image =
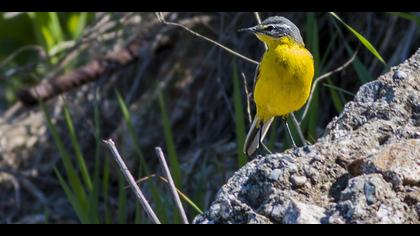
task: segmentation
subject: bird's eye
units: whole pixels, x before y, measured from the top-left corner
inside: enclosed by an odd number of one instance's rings
[[[275,28],[274,27],[273,25],[269,25],[265,27],[265,30],[270,31],[271,31]]]

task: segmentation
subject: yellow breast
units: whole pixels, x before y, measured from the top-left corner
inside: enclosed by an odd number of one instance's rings
[[[286,38],[273,45],[269,45],[269,48],[264,55],[260,64],[259,73],[254,93],[254,97],[257,107],[257,116],[264,121],[269,119],[274,116],[283,116],[300,109],[306,102],[309,96],[314,73],[314,64],[312,56],[307,49],[293,42],[291,39]]]

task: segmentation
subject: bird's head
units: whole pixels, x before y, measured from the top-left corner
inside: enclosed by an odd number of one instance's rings
[[[285,17],[278,16],[274,16],[266,19],[260,24],[249,28],[240,29],[239,32],[249,32],[253,33],[262,41],[269,45],[275,42],[277,42],[286,38],[292,39],[297,43],[304,46],[303,40],[299,30],[297,26]]]

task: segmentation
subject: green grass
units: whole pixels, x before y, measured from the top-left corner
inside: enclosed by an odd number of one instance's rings
[[[176,186],[182,188],[182,183],[181,178],[182,180],[181,170],[176,151],[176,149],[170,122],[170,119],[167,112],[165,103],[164,96],[161,92],[158,96],[160,111],[161,111],[163,128],[165,139],[166,146],[168,154],[169,162],[169,167],[174,180]]]
[[[321,66],[321,60],[320,47],[317,17],[316,17],[315,13],[311,12],[306,14],[306,43],[308,48],[313,56],[314,62],[314,75],[315,79],[322,71]],[[319,119],[319,88],[316,88],[312,97],[312,100],[308,102],[310,103],[308,112],[307,119],[303,121],[301,126],[306,137],[310,137],[308,136],[316,137],[316,132],[317,126]],[[290,121],[289,126],[292,128],[290,129],[295,130],[294,125]],[[294,137],[298,137],[294,131]]]
[[[137,154],[139,158],[139,164],[141,172],[140,176],[146,176],[150,175],[149,167],[145,159],[142,151],[139,145],[139,138],[132,122],[132,119],[127,106],[120,94],[116,91],[116,95],[119,106],[122,113],[123,117],[125,123],[128,128],[129,136],[134,144],[134,149]],[[156,213],[159,217],[162,223],[168,222],[168,216],[167,207],[164,203],[161,198],[158,190],[155,183],[148,183],[147,186],[149,190],[150,188],[152,200],[156,205]]]
[[[416,13],[399,12],[388,12],[388,14],[396,16],[401,18],[412,22],[416,22],[417,25],[420,25],[420,16],[416,15]]]
[[[235,120],[235,128],[237,148],[238,166],[241,167],[247,163],[247,158],[243,151],[244,144],[246,136],[245,124],[245,120],[242,99],[242,90],[241,85],[239,77],[239,73],[237,69],[236,62],[233,62],[233,78],[232,76],[233,83],[233,100]]]
[[[128,210],[131,205],[128,201],[134,201],[135,199],[129,196],[127,191],[125,178],[119,173],[117,193],[118,205],[117,209],[111,209],[109,203],[111,196],[112,182],[110,176],[110,160],[112,157],[106,152],[102,160],[103,150],[101,143],[100,116],[98,103],[94,102],[94,108],[95,134],[95,157],[93,165],[93,172],[89,171],[90,167],[87,164],[78,139],[71,113],[68,107],[64,105],[62,114],[72,146],[65,146],[65,140],[59,134],[59,132],[44,104],[42,106],[47,122],[48,127],[58,150],[64,170],[63,174],[55,167],[55,173],[66,195],[80,222],[85,224],[98,223],[112,223],[116,222],[123,224],[130,222],[139,223],[145,223],[149,221],[144,216],[143,210],[136,201],[133,220],[129,217],[132,213]],[[168,196],[164,197],[158,187],[156,181],[147,181],[146,186],[150,191],[151,197],[150,201],[156,206],[156,211],[161,221],[165,223],[173,222],[177,223],[181,222],[180,217],[172,200]],[[132,140],[138,140],[138,136],[134,129],[131,116],[125,103],[119,93],[116,93],[120,108],[125,122],[127,126]],[[136,152],[139,156],[141,165],[139,169],[139,176],[148,176],[150,173],[142,151],[138,145],[135,145]],[[201,209],[189,198],[185,194],[180,191],[181,198],[197,212],[202,213]],[[162,112],[163,122],[169,122],[169,118],[166,113],[165,106],[161,106]],[[167,131],[167,142],[171,136],[170,126],[166,126]],[[169,220],[168,209],[172,209],[172,221]],[[164,188],[168,188],[167,184],[163,184]],[[172,168],[171,173],[176,172]],[[105,206],[102,208],[98,207],[101,205]],[[74,155],[75,160],[71,159]]]
[[[387,64],[380,54],[371,43],[369,40],[368,40],[362,35],[357,31],[343,21],[336,13],[332,12],[330,12],[330,16],[331,15],[346,27],[350,32],[354,34],[357,38],[373,55],[385,65]]]
[[[99,213],[94,211],[97,207],[97,199],[94,199],[97,190],[94,191],[92,185],[91,181],[89,182],[81,176],[78,172],[86,167],[84,161],[78,160],[78,167],[72,163],[71,156],[66,148],[64,140],[60,137],[56,128],[44,104],[41,104],[46,118],[48,127],[52,135],[59,152],[65,172],[66,178],[56,169],[55,171],[60,183],[64,190],[81,223],[99,223]],[[66,117],[66,123],[68,131],[71,132],[73,125],[69,114],[65,106],[64,111]],[[77,145],[73,145],[73,151],[77,152]],[[83,156],[79,156],[84,160]]]
[[[166,146],[167,151],[169,160],[169,168],[173,178],[176,187],[182,189],[182,177],[181,170],[177,155],[175,142],[173,136],[172,130],[170,122],[170,118],[167,112],[165,101],[163,93],[160,92],[158,95],[159,107],[161,112],[163,128]],[[174,213],[173,220],[176,224],[181,222],[181,217],[175,205],[172,206]]]
[[[356,57],[353,62],[352,64],[358,76],[359,81],[363,84],[374,80],[374,78],[369,72],[365,65],[362,63],[358,57]],[[337,31],[337,32],[343,43],[349,57],[353,55],[354,51],[346,40],[338,25],[335,21],[332,22]]]

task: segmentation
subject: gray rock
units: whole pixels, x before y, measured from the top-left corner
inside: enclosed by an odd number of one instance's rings
[[[283,223],[288,224],[320,224],[323,217],[325,217],[325,209],[315,205],[306,204],[296,201],[291,201],[288,208],[287,209],[283,219]]]
[[[405,72],[398,70],[394,73],[393,78],[395,81],[402,80],[406,79],[407,78],[407,74]]]
[[[420,166],[418,163],[420,159],[420,140],[411,139],[409,140],[403,140],[399,142],[388,145],[376,154],[362,160],[357,160],[352,163],[353,168],[351,168],[354,173],[351,174],[356,175],[359,173],[382,173],[384,177],[388,179],[393,183],[394,187],[399,187],[403,184],[417,186],[415,185],[420,185]]]
[[[296,186],[296,187],[300,187],[304,186],[307,181],[307,178],[304,176],[297,176],[295,175],[291,177],[291,180],[292,184]]]
[[[331,208],[327,215],[341,216],[346,223],[403,223],[406,221],[405,210],[408,206],[398,198],[396,193],[392,190],[392,186],[384,180],[380,174],[372,174],[368,175],[363,175],[350,179],[346,189],[343,190],[338,203]],[[328,216],[327,219],[329,221]]]
[[[327,126],[324,134],[315,144],[255,159],[236,172],[219,191],[211,207],[205,212],[195,218],[194,223],[330,223],[338,224],[349,223],[420,223],[419,185],[420,141],[420,49],[412,57],[386,74],[360,88],[353,101],[346,104],[341,114],[333,119]]]
[[[282,170],[278,169],[274,169],[271,173],[269,177],[269,179],[274,180],[274,181],[278,180],[280,175],[282,172]]]

